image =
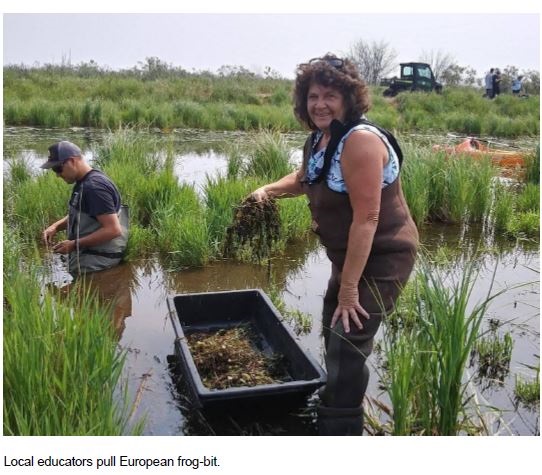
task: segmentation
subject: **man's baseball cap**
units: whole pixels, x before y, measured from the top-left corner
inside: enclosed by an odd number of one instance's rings
[[[48,161],[41,165],[41,169],[49,169],[53,167],[61,164],[71,157],[78,157],[82,156],[80,148],[76,145],[71,142],[67,141],[61,141],[54,144],[49,147],[49,154]]]

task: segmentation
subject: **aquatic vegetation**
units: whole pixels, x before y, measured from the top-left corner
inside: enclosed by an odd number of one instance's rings
[[[4,69],[4,120],[7,125],[25,125],[55,127],[86,126],[115,129],[122,125],[167,128],[191,127],[209,130],[247,130],[274,129],[283,131],[302,130],[292,111],[291,96],[294,81],[273,77],[259,77],[253,74],[212,74],[208,72],[195,73],[164,70],[157,74],[135,69],[124,71],[95,70],[91,75],[80,73],[77,66],[19,68],[7,65]],[[368,117],[387,128],[397,130],[439,131],[504,137],[539,136],[539,97],[533,95],[520,101],[510,94],[502,94],[491,102],[483,98],[480,90],[465,87],[445,88],[442,94],[411,93],[398,95],[392,102],[382,98],[382,87],[372,87],[373,105]]]
[[[127,399],[115,400],[114,394],[121,384],[121,371],[125,356],[117,348],[115,335],[108,308],[101,305],[87,289],[80,287],[63,296],[59,288],[44,292],[39,281],[39,260],[35,257],[33,263],[21,263],[21,243],[13,232],[6,232],[4,238],[3,369],[4,373],[3,414],[3,435],[122,435],[126,432],[140,433],[142,425],[138,424],[129,429],[128,413],[129,407]]]
[[[540,146],[538,145],[536,149],[532,154],[528,154],[525,159],[525,169],[526,167],[525,179],[528,183],[532,183],[539,184],[540,180]]]
[[[516,400],[528,406],[540,405],[540,365],[534,368],[536,375],[534,379],[527,379],[520,375],[516,375],[514,394],[515,393]]]
[[[253,329],[248,325],[241,325],[234,328],[219,330],[215,332],[198,332],[187,334],[186,338],[193,358],[203,383],[208,389],[224,389],[232,387],[272,384],[287,380],[288,376],[280,355],[266,355],[257,348]]]
[[[275,181],[292,172],[293,168],[290,162],[290,149],[281,135],[276,132],[264,132],[257,133],[250,147],[250,152],[244,164],[243,174],[246,176],[253,176],[269,182]]]
[[[507,331],[501,339],[498,335],[491,335],[488,337],[482,337],[478,339],[471,353],[472,360],[477,359],[478,369],[478,375],[482,377],[490,378],[502,381],[505,375],[509,372],[509,368],[513,347],[513,340],[510,333]]]
[[[448,223],[459,223],[463,224],[481,222],[489,212],[491,202],[493,178],[497,172],[488,160],[472,160],[466,157],[448,158],[443,153],[436,153],[427,148],[419,147],[407,142],[404,146],[405,157],[402,182],[405,196],[415,222],[419,224],[430,221],[440,221]]]
[[[226,232],[226,238],[224,248],[224,257],[235,257],[239,251],[248,245],[253,259],[259,262],[265,257],[269,257],[271,253],[275,243],[278,239],[280,234],[280,224],[278,211],[276,200],[270,199],[258,202],[249,195],[240,205],[236,207],[233,222],[228,228]]]
[[[398,310],[401,314],[411,314],[406,318],[415,325],[396,325],[390,329],[385,318],[384,346],[385,352],[385,375],[381,378],[392,402],[393,412],[394,434],[454,435],[460,433],[468,424],[466,409],[469,403],[464,375],[469,356],[477,340],[481,324],[490,302],[499,293],[491,294],[491,288],[484,300],[473,306],[471,299],[472,289],[477,276],[476,263],[472,261],[466,263],[460,273],[433,268],[426,263],[421,263],[412,285],[412,290],[403,295]]]

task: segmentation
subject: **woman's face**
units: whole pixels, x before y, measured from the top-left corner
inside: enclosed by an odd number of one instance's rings
[[[313,82],[309,88],[307,96],[307,111],[310,118],[317,128],[325,132],[329,130],[330,123],[335,119],[344,122],[345,116],[345,108],[343,95],[337,89],[320,85]]]

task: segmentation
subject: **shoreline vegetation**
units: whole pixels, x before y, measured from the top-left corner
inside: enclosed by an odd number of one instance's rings
[[[190,73],[181,69],[169,68],[158,61],[153,67],[123,71],[106,71],[94,64],[30,67],[12,65],[4,67],[4,124],[10,126],[66,127],[93,127],[115,129],[122,127],[155,127],[166,131],[173,128],[195,128],[207,130],[235,130],[252,131],[272,129],[282,132],[302,130],[292,113],[291,100],[293,81],[274,76],[257,76],[245,70],[232,69],[217,75],[208,72]],[[443,93],[402,93],[391,99],[382,97],[383,86],[370,86],[373,105],[367,116],[384,127],[397,132],[413,132],[450,133],[511,138],[526,136],[535,137],[539,135],[539,95],[518,98],[507,92],[492,100],[483,98],[483,89],[471,86],[445,87]]]
[[[223,257],[224,244],[237,207],[252,190],[293,170],[292,151],[279,132],[299,129],[290,109],[291,81],[275,78],[194,76],[134,78],[109,73],[101,75],[33,69],[4,67],[4,124],[56,127],[89,126],[117,129],[93,151],[94,163],[116,182],[131,211],[131,230],[127,261],[158,255],[170,271],[204,266]],[[70,188],[50,173],[36,173],[23,156],[5,157],[3,205],[4,232],[4,435],[114,435],[142,433],[144,421],[132,421],[129,398],[123,387],[121,371],[124,359],[109,322],[109,311],[82,287],[66,298],[41,282],[47,269],[38,246],[41,229],[64,212]],[[477,339],[486,304],[468,313],[465,309],[476,274],[474,266],[462,274],[455,291],[444,288],[438,266],[454,266],[429,261],[423,264],[402,298],[403,318],[396,341],[384,340],[388,374],[384,379],[393,404],[389,434],[441,434],[482,433],[471,425],[463,370]],[[526,161],[527,166],[517,182],[499,179],[499,170],[488,161],[459,156],[453,160],[427,146],[407,140],[402,141],[404,153],[403,189],[416,223],[422,228],[436,222],[453,225],[463,233],[474,227],[482,230],[483,246],[490,249],[501,235],[513,241],[540,241],[539,145]],[[505,94],[492,101],[482,98],[480,91],[470,88],[450,88],[441,95],[409,93],[387,101],[373,89],[374,107],[370,119],[397,131],[440,130],[505,137],[539,135],[539,96],[521,99]],[[177,182],[173,147],[137,133],[139,127],[181,127],[255,131],[247,151],[234,145],[227,151],[228,167],[223,174],[208,178],[202,190]],[[311,221],[304,197],[278,201],[279,235],[260,262],[265,266],[291,242],[307,241]],[[525,400],[536,400],[539,367],[535,385],[518,378],[517,390]],[[461,359],[450,363],[454,351],[435,358],[440,347],[462,346]],[[252,260],[251,249],[240,243],[233,260]],[[428,374],[436,376],[429,386],[423,377]],[[428,357],[420,362],[416,355],[423,353]]]

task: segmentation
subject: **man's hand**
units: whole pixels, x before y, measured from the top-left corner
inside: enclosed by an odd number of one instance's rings
[[[42,238],[44,243],[47,244],[51,244],[52,242],[53,237],[55,236],[57,232],[57,228],[55,224],[53,224],[45,229],[42,234]]]
[[[53,252],[55,252],[61,254],[67,254],[74,251],[76,247],[76,244],[74,240],[66,240],[56,244],[53,248]]]

